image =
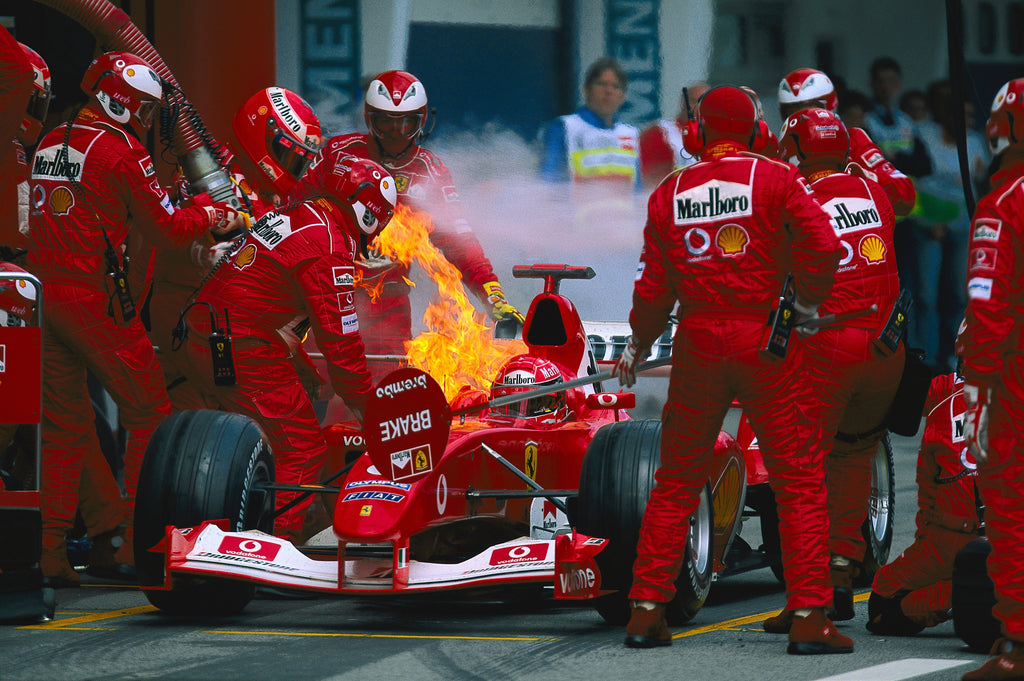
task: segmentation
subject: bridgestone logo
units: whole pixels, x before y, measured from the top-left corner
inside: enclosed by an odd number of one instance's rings
[[[675,196],[676,204],[675,224],[684,224],[715,221],[751,215],[751,186],[742,184],[725,182],[714,182],[687,190]]]

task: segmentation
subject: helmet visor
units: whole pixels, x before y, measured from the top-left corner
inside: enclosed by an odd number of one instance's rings
[[[37,90],[33,94],[28,103],[26,110],[26,115],[34,120],[42,122],[46,119],[50,102],[50,92]]]
[[[379,111],[371,111],[368,115],[371,132],[378,137],[387,137],[394,136],[410,139],[419,133],[422,128],[424,117],[423,113],[390,113]]]
[[[505,415],[515,418],[530,418],[550,414],[556,412],[564,403],[564,393],[555,393],[553,394],[540,396],[514,403],[505,406],[504,411]]]
[[[317,151],[299,142],[277,129],[269,141],[268,147],[274,159],[285,172],[296,179],[302,177],[312,162]]]
[[[135,116],[139,123],[142,130],[149,130],[152,125],[154,117],[160,106],[160,101],[145,101],[140,104]]]

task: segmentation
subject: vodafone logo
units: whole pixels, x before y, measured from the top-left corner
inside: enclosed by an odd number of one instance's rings
[[[548,547],[546,543],[522,545],[510,547],[497,548],[492,551],[489,561],[491,566],[544,561],[547,557]]]
[[[260,541],[249,538],[226,536],[221,542],[218,548],[218,552],[224,554],[258,559],[266,561],[273,561],[276,557],[280,550],[280,545],[276,543],[267,541]]]

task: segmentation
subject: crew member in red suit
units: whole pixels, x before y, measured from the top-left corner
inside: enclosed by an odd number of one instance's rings
[[[23,246],[23,237],[19,230],[18,199],[18,188],[20,183],[27,179],[28,169],[22,139],[28,131],[22,132],[29,104],[35,96],[34,82],[35,70],[24,47],[14,39],[6,29],[0,26],[0,146],[0,223],[0,258],[9,259]]]
[[[906,309],[895,309],[901,292],[893,248],[894,213],[882,186],[867,177],[859,166],[849,163],[849,135],[840,118],[825,109],[810,108],[791,115],[783,126],[779,156],[797,167],[830,217],[843,251],[830,297],[819,307],[819,314],[848,315],[877,305],[874,313],[862,314],[822,329],[808,339],[806,356],[814,379],[810,385],[816,397],[817,418],[823,426],[830,530],[831,571],[833,587],[833,620],[848,620],[854,618],[852,580],[859,572],[866,547],[860,528],[869,508],[873,456],[886,431],[884,419],[897,390],[905,359],[900,327],[887,328],[894,314],[906,317]],[[763,623],[766,631],[779,633],[788,632],[793,613],[785,611]]]
[[[1024,77],[1004,83],[994,98],[986,130],[993,156],[990,193],[979,201],[972,224],[968,263],[966,330],[958,343],[958,354],[963,358],[966,406],[965,429],[968,447],[978,463],[978,482],[986,510],[986,532],[993,548],[986,565],[994,585],[997,602],[993,610],[1005,636],[993,647],[993,656],[984,666],[963,676],[964,680],[1024,679],[1024,582],[1021,578],[1024,553],[1024,450],[1021,446],[1021,425],[1024,421],[1024,348],[1021,342],[1020,321],[1024,311],[1024,292],[1019,285],[1024,275]]]
[[[951,616],[952,598],[952,576],[955,557],[965,545],[980,535],[979,501],[976,492],[976,463],[967,450],[963,429],[966,406],[963,393],[963,376],[954,373],[933,377],[924,410],[926,423],[918,454],[916,479],[918,492],[915,541],[893,561],[881,567],[874,577],[870,599],[867,629],[878,635],[912,635],[948,620]]]
[[[693,165],[697,160],[684,145],[684,136],[688,133],[687,123],[691,120],[690,112],[695,116],[694,106],[701,96],[709,89],[709,85],[702,81],[696,81],[690,85],[680,97],[679,111],[675,119],[661,119],[644,129],[639,137],[640,173],[645,186],[653,187],[660,183],[671,171]]]
[[[72,526],[83,459],[89,451],[99,451],[86,382],[86,369],[93,373],[118,405],[120,417],[130,435],[124,463],[129,509],[133,504],[141,460],[152,432],[171,410],[156,354],[134,309],[122,255],[128,234],[137,231],[159,245],[181,246],[209,230],[217,233],[235,230],[242,220],[226,203],[176,210],[158,182],[151,158],[139,139],[150,127],[162,95],[160,77],[141,59],[128,53],[112,52],[100,56],[87,68],[81,87],[91,98],[70,122],[57,128],[41,140],[32,165],[28,269],[41,279],[46,289],[47,310],[44,316],[43,455],[42,476],[43,550],[41,564],[43,575],[57,585],[79,581],[66,559],[65,532]],[[132,565],[130,524],[117,563]]]
[[[186,311],[189,377],[220,409],[253,417],[265,431],[274,455],[276,480],[289,485],[314,483],[327,455],[327,444],[309,398],[291,357],[292,347],[279,331],[298,317],[307,319],[326,361],[332,387],[360,421],[371,387],[355,304],[354,257],[361,239],[376,236],[389,222],[398,195],[392,178],[377,162],[329,151],[317,157],[290,197],[295,201],[264,215],[228,257],[218,265]],[[217,331],[233,335],[234,380],[217,380],[209,339]],[[274,532],[293,541],[300,538],[310,498],[277,517]],[[278,509],[295,499],[296,493],[278,493]]]
[[[462,213],[461,204],[449,170],[437,155],[420,145],[428,113],[428,99],[422,83],[413,75],[404,71],[387,71],[373,79],[367,89],[364,104],[364,113],[369,133],[349,133],[332,138],[329,143],[350,154],[379,162],[393,175],[398,189],[400,204],[424,213],[430,218],[430,240],[449,261],[461,271],[465,285],[486,305],[494,320],[514,319],[522,323],[523,315],[509,303],[487,257]],[[404,354],[404,342],[411,339],[411,311],[409,298],[408,267],[385,256],[371,246],[368,257],[359,257],[356,262],[360,279],[356,301],[362,333],[368,354]]]
[[[709,90],[699,102],[700,162],[669,176],[651,195],[630,320],[632,335],[613,371],[625,387],[634,384],[638,361],[662,333],[677,300],[679,323],[673,347],[673,365],[662,424],[660,464],[641,528],[634,571],[626,645],[640,648],[672,643],[665,619],[665,604],[672,599],[685,552],[688,516],[697,508],[699,494],[708,477],[714,446],[724,418],[734,399],[739,399],[758,439],[778,502],[788,606],[796,611],[788,651],[793,654],[852,653],[852,640],[838,632],[825,613],[832,596],[829,575],[828,533],[821,426],[811,417],[812,395],[801,384],[805,349],[793,333],[784,358],[762,351],[767,335],[766,320],[788,275],[792,275],[795,320],[811,321],[831,291],[840,248],[828,217],[795,167],[748,152],[762,132],[754,100],[741,88],[722,86]]]
[[[912,180],[894,167],[884,156],[881,150],[861,128],[851,127],[848,131],[850,142],[850,161],[859,165],[865,176],[881,185],[888,196],[897,217],[904,217],[910,214],[916,200],[916,192]],[[822,108],[834,113],[838,105],[838,98],[831,80],[824,72],[808,68],[799,68],[788,74],[780,81],[778,95],[780,114],[784,122],[792,114],[807,108]]]
[[[234,185],[236,195],[243,209],[255,220],[280,205],[310,164],[321,143],[320,121],[310,106],[297,94],[284,88],[272,87],[258,91],[240,107],[233,119],[229,145],[215,150]],[[176,410],[206,408],[201,392],[187,378],[185,353],[172,350],[172,332],[184,307],[206,273],[222,253],[221,246],[211,249],[208,241],[200,240],[180,249],[157,249],[154,262],[153,291],[150,301],[150,337],[161,350],[161,360],[172,405]],[[179,182],[179,192],[186,200],[190,190]],[[302,352],[297,339],[293,339],[297,355]],[[308,361],[302,353],[303,367]],[[300,321],[296,319],[289,329]],[[282,333],[291,333],[287,328]]]

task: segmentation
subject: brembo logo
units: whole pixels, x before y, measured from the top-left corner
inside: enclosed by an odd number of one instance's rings
[[[706,184],[689,189],[675,196],[676,206],[675,223],[680,225],[698,222],[705,222],[751,215],[751,185],[727,182],[713,181]]]

